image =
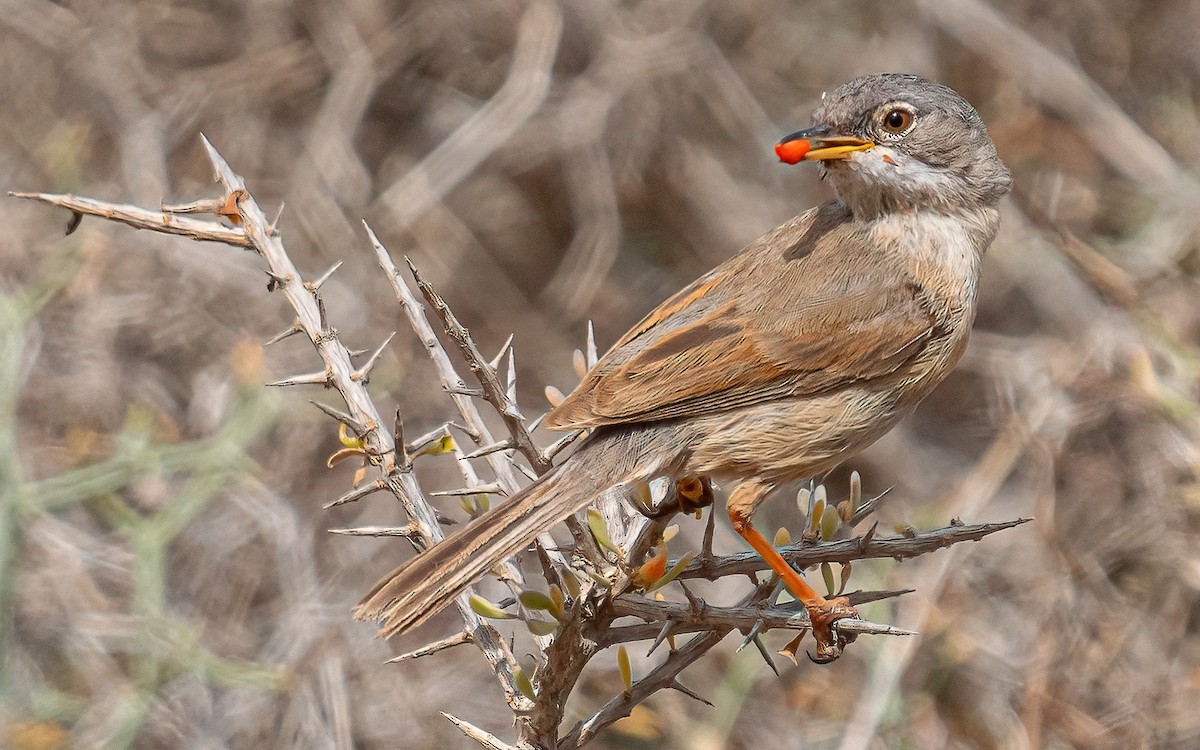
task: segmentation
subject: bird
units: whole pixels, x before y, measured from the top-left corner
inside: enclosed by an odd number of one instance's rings
[[[633,490],[663,476],[683,486],[731,486],[725,506],[733,528],[760,555],[808,611],[816,643],[815,662],[826,663],[838,657],[852,637],[838,631],[837,621],[858,615],[845,597],[825,598],[813,590],[751,523],[757,508],[782,485],[822,475],[873,443],[908,413],[952,370],[964,352],[976,312],[981,259],[999,229],[999,204],[1013,182],[977,110],[947,85],[909,74],[883,73],[859,76],[822,95],[809,127],[782,138],[774,149],[784,163],[814,162],[835,197],[770,231],[659,305],[616,342],[541,423],[546,429],[591,431],[572,455],[523,490],[382,578],[353,611],[359,620],[378,621],[383,638],[408,631],[443,609],[491,569],[613,486]]]

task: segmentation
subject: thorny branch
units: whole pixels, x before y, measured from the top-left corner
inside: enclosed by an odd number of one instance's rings
[[[713,606],[695,597],[682,581],[752,575],[767,569],[760,557],[750,552],[720,557],[711,555],[711,514],[702,555],[694,560],[665,560],[667,518],[650,522],[611,491],[598,499],[603,531],[571,521],[572,548],[560,548],[545,534],[537,554],[553,598],[526,586],[523,572],[510,561],[501,572],[514,594],[509,603],[534,632],[538,665],[532,678],[522,673],[504,639],[471,608],[466,594],[456,603],[465,627],[461,631],[391,660],[400,661],[427,656],[470,642],[478,646],[496,674],[519,726],[519,748],[578,748],[659,690],[673,689],[708,703],[678,680],[681,672],[736,630],[775,668],[758,636],[771,629],[805,630],[808,615],[801,607],[775,603],[780,588],[773,579],[765,580],[734,606]],[[271,291],[282,291],[297,315],[294,323],[271,342],[302,332],[312,342],[322,362],[322,370],[281,379],[272,385],[320,384],[338,390],[347,411],[321,404],[317,407],[351,431],[362,444],[359,453],[379,474],[326,505],[331,508],[387,489],[405,508],[410,522],[396,527],[369,526],[330,530],[351,536],[402,536],[423,550],[443,539],[440,524],[451,521],[432,508],[414,473],[411,458],[449,433],[446,423],[396,452],[405,430],[398,413],[390,430],[366,390],[369,375],[391,338],[373,350],[365,365],[357,367],[327,317],[319,289],[340,263],[306,284],[287,255],[274,220],[269,221],[239,178],[205,139],[204,145],[224,188],[224,196],[154,211],[68,195],[11,193],[73,211],[72,231],[82,215],[97,216],[139,228],[254,249],[266,260]],[[528,472],[515,462],[518,453],[539,475],[551,470],[553,457],[579,435],[570,435],[546,449],[539,448],[515,400],[515,372],[510,339],[490,362],[442,298],[409,260],[414,282],[477,381],[470,385],[458,374],[412,291],[370,227],[366,229],[375,254],[414,332],[431,357],[441,383],[465,424],[456,426],[481,447],[470,455],[453,446],[469,495],[494,492],[511,495],[519,491]],[[1026,523],[1026,519],[967,526],[956,521],[946,528],[885,538],[875,537],[873,529],[862,537],[784,545],[780,551],[797,568],[886,557],[905,559]],[[672,643],[665,660],[559,738],[566,703],[586,665],[605,648],[637,640],[652,641],[651,652],[666,640]],[[651,599],[642,589],[661,583],[644,579],[652,561],[669,572],[657,574],[663,583],[677,576],[687,603]],[[488,748],[512,747],[464,720],[446,715],[465,734]],[[841,621],[847,632],[912,636],[910,631],[857,620]],[[483,399],[499,416],[508,435],[496,441],[473,400]],[[857,498],[845,520],[855,525],[872,507]],[[858,604],[904,592],[854,592],[850,598]],[[591,331],[580,367],[593,365],[596,357]],[[484,459],[495,479],[479,478],[472,461]],[[180,215],[208,212],[234,225]],[[683,646],[675,647],[673,637],[694,634]],[[646,560],[656,544],[664,548],[657,560]],[[501,380],[500,367],[507,355],[507,380]],[[548,608],[552,622],[536,611]],[[844,566],[842,586],[851,570]]]
[[[237,175],[205,138],[201,140],[235,211],[235,228],[194,219],[181,219],[164,211],[155,212],[67,195],[16,192],[11,195],[66,208],[77,214],[93,215],[122,222],[139,229],[190,236],[255,249],[266,262],[273,289],[282,291],[296,313],[295,327],[306,333],[325,365],[320,382],[336,389],[347,405],[349,419],[361,430],[365,455],[379,468],[386,488],[403,504],[415,527],[408,538],[425,549],[443,538],[436,513],[424,497],[414,473],[397,470],[393,440],[366,389],[366,383],[352,363],[350,352],[340,341],[335,330],[327,324],[318,291],[304,284],[275,230]],[[528,708],[514,675],[516,660],[493,627],[472,611],[465,595],[455,604],[474,643],[481,649],[500,681],[508,703],[515,711]],[[312,379],[301,376],[280,381],[306,382]]]

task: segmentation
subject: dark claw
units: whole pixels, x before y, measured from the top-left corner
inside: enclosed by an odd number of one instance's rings
[[[642,515],[650,519],[655,520],[673,515],[681,511],[681,505],[679,496],[677,495],[672,499],[661,503],[653,507],[645,508],[639,505],[634,505]]]
[[[830,663],[841,656],[845,647],[856,640],[857,634],[853,633],[841,634],[837,624],[838,619],[849,617],[857,617],[857,612],[850,606],[844,597],[829,601],[830,609],[821,620],[829,622],[825,625],[824,636],[821,635],[822,631],[814,626],[814,636],[817,640],[818,644],[816,657],[806,651],[809,658],[813,663],[822,665]],[[831,617],[835,618],[830,621],[825,618]],[[810,618],[814,617],[811,610]]]

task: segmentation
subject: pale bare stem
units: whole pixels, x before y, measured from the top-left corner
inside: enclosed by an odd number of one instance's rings
[[[429,547],[443,538],[438,514],[426,500],[414,474],[397,470],[394,440],[366,390],[363,374],[352,365],[350,353],[329,325],[315,285],[305,285],[269,220],[247,190],[243,180],[202,136],[203,145],[225,190],[225,199],[218,203],[196,204],[175,209],[211,210],[237,226],[233,229],[216,222],[194,219],[164,211],[154,211],[71,196],[16,192],[12,195],[66,208],[76,216],[84,214],[97,216],[139,228],[255,249],[266,262],[271,290],[281,290],[297,315],[294,325],[303,331],[315,347],[324,367],[319,372],[283,379],[274,385],[320,384],[335,388],[346,402],[348,422],[360,430],[367,459],[379,468],[383,485],[402,503],[410,518],[413,529],[411,540],[420,547]],[[518,712],[528,709],[529,702],[520,692],[513,672],[517,663],[498,633],[471,610],[465,593],[455,602],[473,642],[481,649],[499,680],[510,708]]]
[[[402,280],[390,254],[370,227],[364,221],[364,226],[374,249],[376,258],[415,334],[427,351],[438,374],[439,380],[449,394],[464,422],[463,430],[480,446],[493,446],[497,444],[472,398],[464,393],[467,384],[459,375],[425,315],[424,307],[416,298],[409,286]],[[512,495],[521,490],[522,484],[504,450],[498,448],[494,451],[476,452],[486,459],[498,482]],[[544,533],[538,537],[544,547],[551,549],[555,546],[552,537]],[[511,336],[496,357],[500,360],[511,347]],[[528,443],[533,446],[528,427],[518,424]],[[519,445],[514,435],[504,442],[515,448]],[[490,363],[485,362],[488,372],[495,372]],[[547,458],[541,465],[549,468],[550,462]],[[555,552],[556,561],[562,563],[562,557]]]
[[[161,211],[154,211],[134,206],[104,202],[67,194],[52,194],[28,192],[8,192],[10,196],[38,201],[67,209],[76,214],[86,214],[125,224],[134,228],[187,237],[200,241],[211,241],[249,249],[254,247],[252,241],[241,228],[228,227],[216,222],[177,216]]]
[[[483,389],[484,397],[497,411],[504,422],[516,447],[539,475],[550,469],[550,465],[533,441],[524,419],[508,394],[508,390],[470,336],[469,332],[457,319],[443,300],[428,282],[424,280],[416,266],[409,259],[408,264],[418,288],[443,324],[446,332],[458,347],[462,355]]]
[[[468,433],[479,445],[490,445],[496,442],[492,437],[478,409],[470,398],[457,392],[466,388],[466,383],[458,374],[424,314],[424,308],[403,280],[390,255],[370,227],[363,223],[375,251],[377,261],[384,271],[396,297],[411,326],[428,353],[437,371],[440,382],[449,393],[464,421]],[[488,463],[499,481],[513,494],[522,487],[507,460],[501,455],[487,455]]]
[[[503,742],[491,734],[477,727],[446,712],[442,712],[442,715],[453,723],[467,736],[490,750],[516,750],[518,749]]]
[[[453,647],[471,642],[471,635],[466,631],[461,631],[453,635],[414,650],[389,659],[385,663],[397,663],[435,654]]]
[[[380,468],[389,491],[401,502],[418,532],[412,538],[426,548],[444,539],[436,512],[426,499],[413,472],[399,470],[396,463],[394,439],[366,390],[361,374],[357,377],[349,352],[325,322],[324,310],[315,291],[304,284],[265,215],[247,191],[238,206],[246,234],[266,261],[272,273],[284,281],[279,287],[297,314],[297,321],[309,336],[324,363],[332,384],[342,396],[352,417],[367,428],[362,438],[368,455]],[[516,661],[497,632],[470,609],[467,592],[456,599],[456,606],[474,643],[481,649],[500,681],[508,703],[515,711],[527,708],[527,700],[521,695],[513,672]],[[206,139],[202,139],[206,150],[228,195],[246,191],[244,182],[229,166]]]
[[[350,536],[397,537],[412,538],[418,534],[418,528],[412,523],[399,527],[368,526],[364,527],[327,529],[331,533]]]

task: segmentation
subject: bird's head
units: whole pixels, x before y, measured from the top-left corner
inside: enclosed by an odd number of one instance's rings
[[[786,162],[819,161],[823,176],[829,179],[840,197],[856,215],[864,218],[890,212],[919,209],[952,212],[995,206],[1011,187],[1011,175],[1000,159],[985,126],[975,109],[949,87],[909,74],[878,74],[858,77],[825,94],[813,115],[813,126],[784,137],[775,147],[779,158]]]

